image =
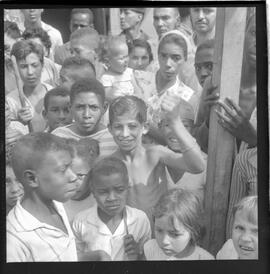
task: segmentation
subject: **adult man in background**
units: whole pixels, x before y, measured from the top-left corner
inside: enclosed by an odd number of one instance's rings
[[[88,8],[74,8],[76,9],[72,9],[70,17],[70,26],[69,24],[70,32],[72,33],[78,29],[86,27],[89,27],[94,28],[94,26],[93,22],[94,18],[93,12]],[[67,57],[71,57],[70,48],[70,41],[69,41],[63,45],[56,48],[54,58],[56,63],[60,65],[62,65],[64,61]]]
[[[29,29],[33,29],[41,27],[43,29],[47,32],[50,37],[52,45],[51,48],[49,55],[49,58],[54,61],[54,55],[55,49],[57,46],[61,46],[63,43],[63,41],[61,33],[55,28],[48,24],[44,23],[41,19],[41,15],[44,10],[42,9],[21,9],[21,11],[24,16],[24,28],[22,31]]]

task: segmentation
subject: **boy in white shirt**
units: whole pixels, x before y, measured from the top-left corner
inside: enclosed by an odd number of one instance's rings
[[[130,207],[126,205],[129,178],[127,169],[124,163],[120,160],[114,157],[106,157],[95,163],[88,176],[90,183],[91,190],[97,202],[94,206],[78,214],[75,218],[73,224],[74,235],[75,233],[79,260],[84,260],[84,252],[102,250],[108,254],[108,258],[114,261],[123,260],[137,260],[142,259],[143,244],[151,238],[151,234],[150,223],[146,215],[143,211]]]

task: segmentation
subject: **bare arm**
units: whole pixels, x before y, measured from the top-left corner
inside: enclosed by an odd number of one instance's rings
[[[181,154],[172,152],[173,151],[162,149],[161,156],[161,160],[168,166],[174,168],[178,168],[186,171],[192,173],[200,173],[204,171],[205,167],[205,163],[200,149],[196,141],[190,134],[184,126],[181,120],[179,111],[180,105],[178,96],[169,95],[164,98],[161,106],[166,115],[169,122],[169,125],[174,132],[177,139],[181,148]]]

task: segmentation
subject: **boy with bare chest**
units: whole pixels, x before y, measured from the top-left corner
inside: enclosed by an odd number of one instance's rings
[[[124,161],[128,169],[130,182],[129,193],[127,203],[132,206],[145,211],[152,222],[152,212],[153,208],[160,197],[167,189],[167,185],[165,169],[166,166],[178,169],[192,173],[201,173],[204,169],[204,162],[199,148],[196,142],[191,136],[182,124],[179,113],[179,98],[175,98],[171,96],[165,97],[162,104],[163,110],[170,122],[170,126],[174,132],[182,148],[182,154],[176,153],[165,147],[160,145],[156,145],[142,146],[142,135],[147,132],[147,108],[144,101],[134,96],[123,96],[114,100],[110,106],[109,113],[109,129],[119,149],[112,155]]]

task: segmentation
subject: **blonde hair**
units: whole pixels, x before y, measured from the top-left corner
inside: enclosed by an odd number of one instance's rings
[[[233,210],[233,215],[235,219],[235,216],[236,212],[240,212],[241,211],[246,216],[248,221],[254,224],[257,224],[258,220],[258,199],[257,195],[253,195],[255,196],[249,196],[245,197],[236,204]]]
[[[198,197],[192,192],[188,190],[182,189],[172,189],[162,196],[155,207],[153,215],[156,218],[160,218],[164,216],[168,216],[171,223],[175,228],[175,219],[182,223],[186,229],[190,232],[192,242],[196,243],[199,238],[201,230],[201,225],[200,221],[202,218],[202,212],[201,203]]]

